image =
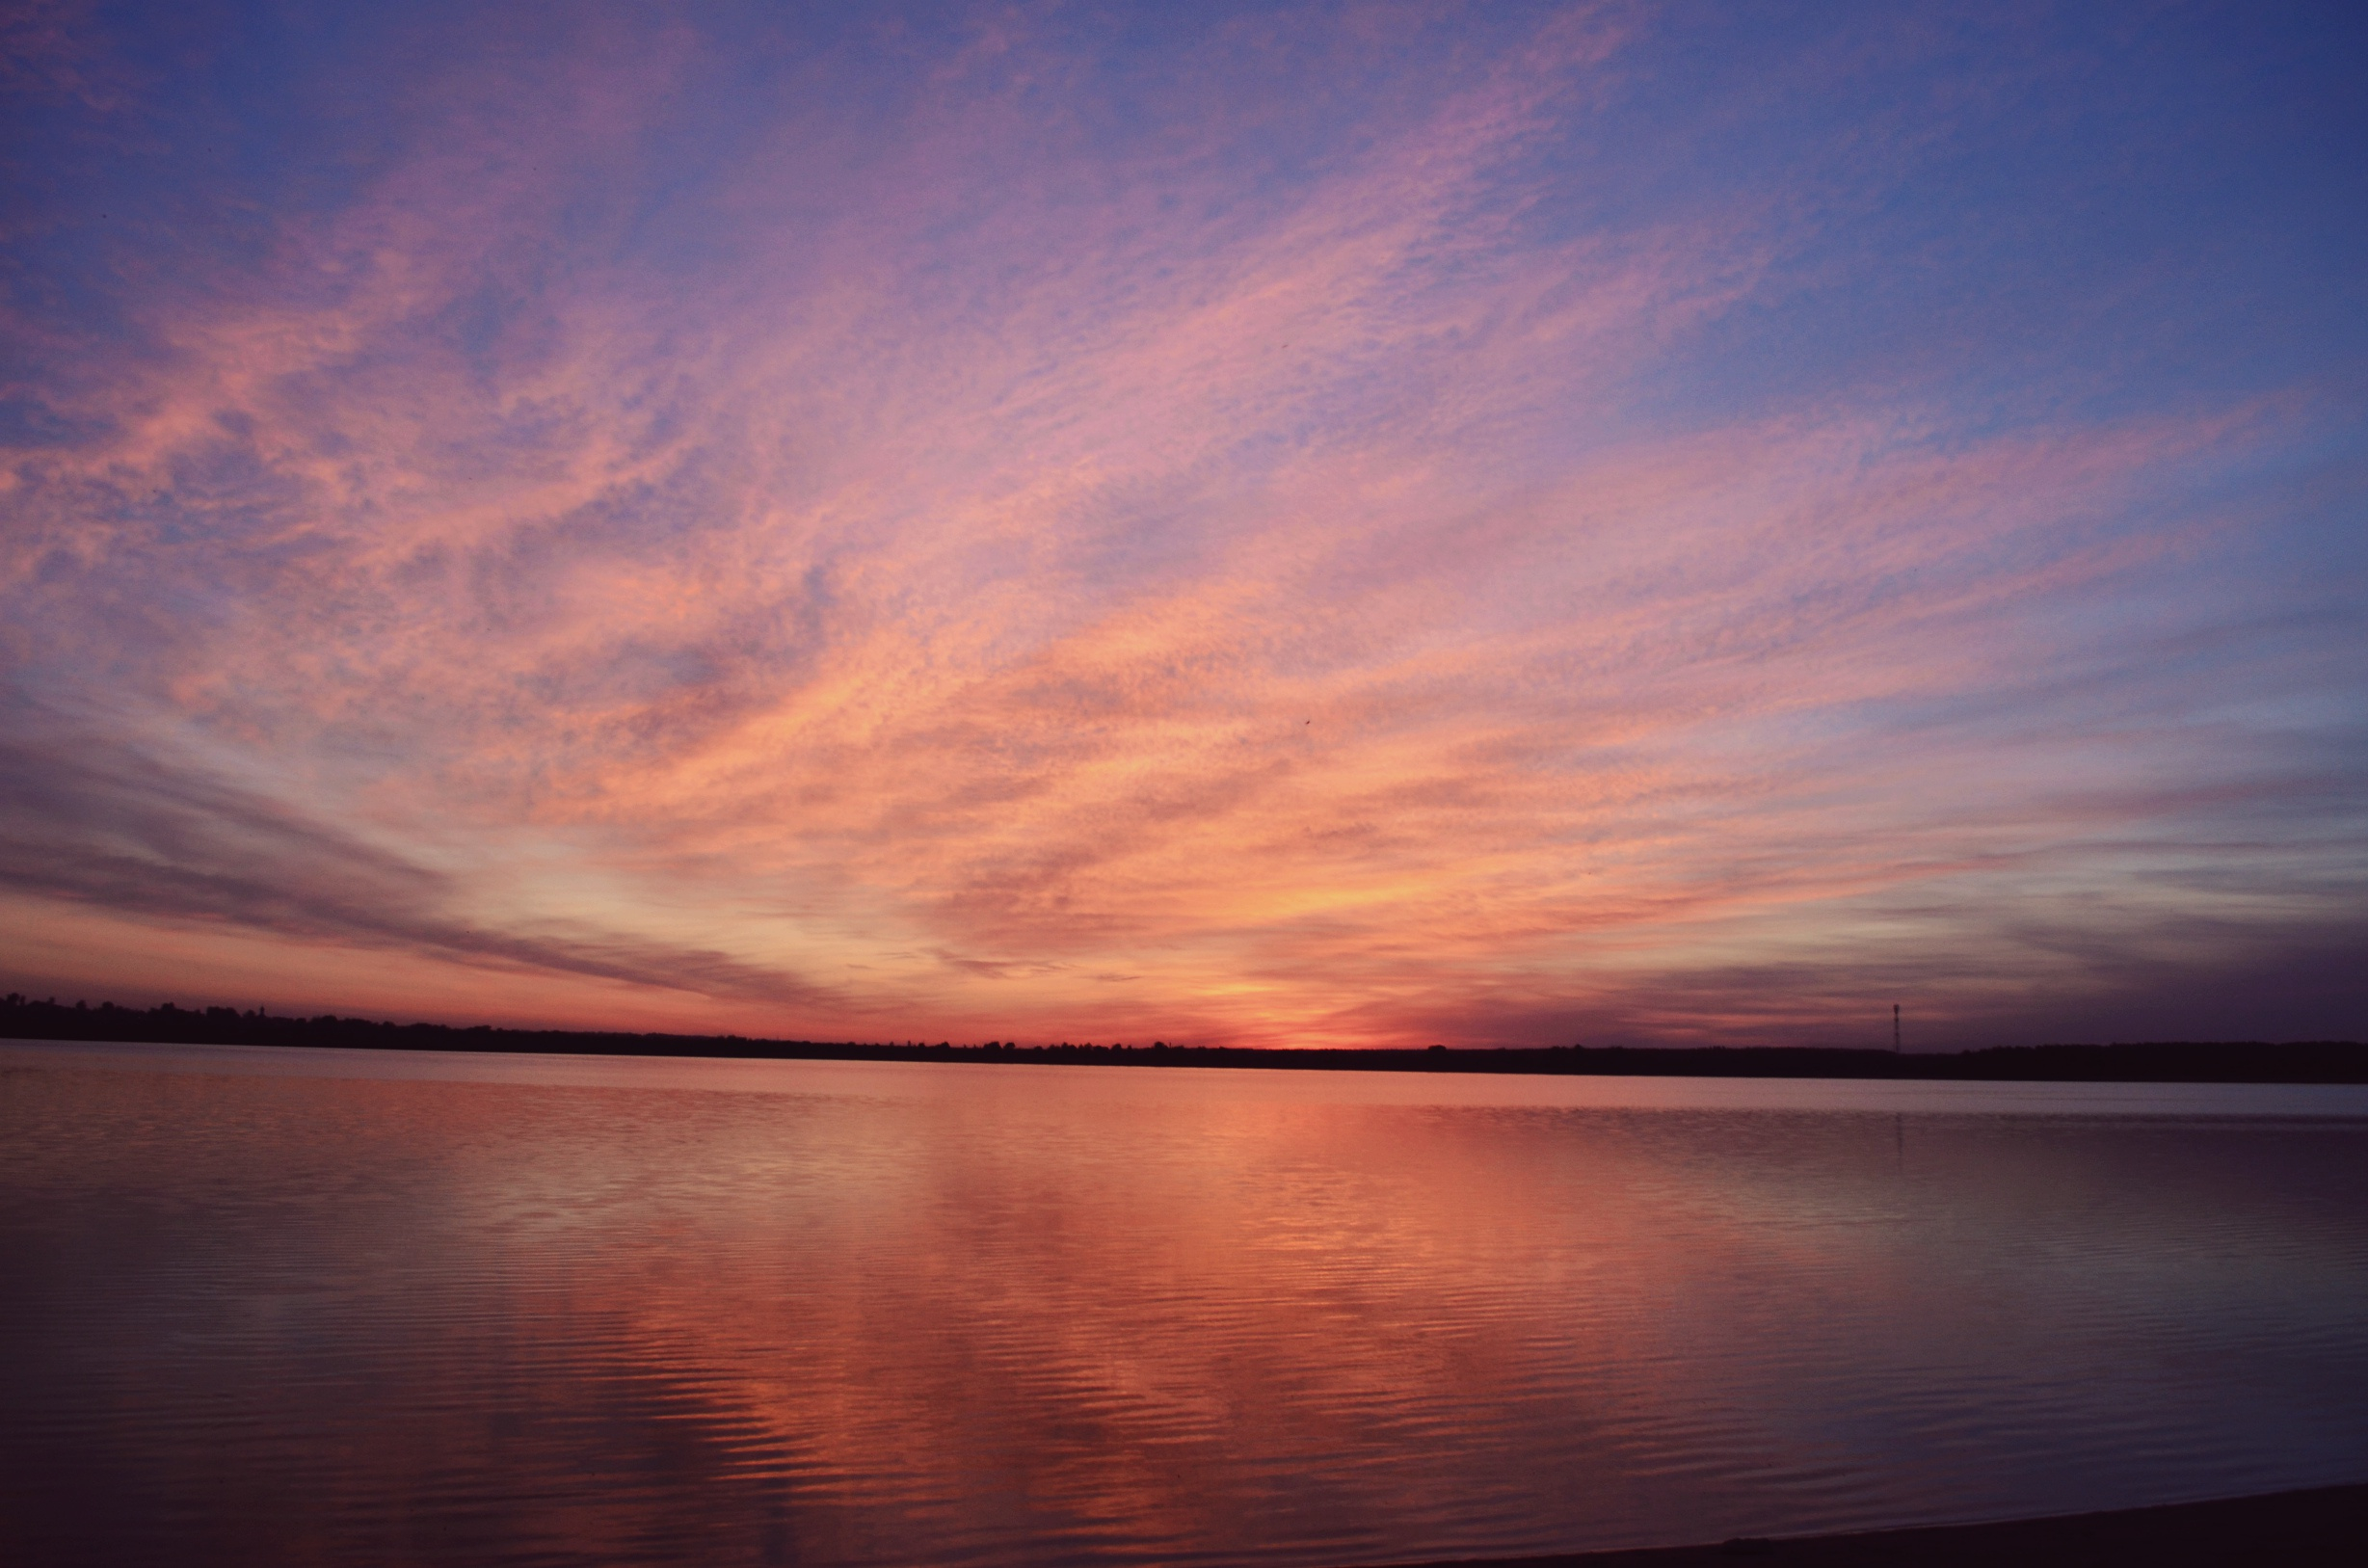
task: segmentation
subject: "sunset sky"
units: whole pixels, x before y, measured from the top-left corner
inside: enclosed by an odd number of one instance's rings
[[[2358,1037],[2368,1013],[2368,34],[2352,5],[723,4],[86,5],[7,4],[0,222],[0,986],[44,996],[814,1038],[1415,1045],[1888,1043],[1894,1002],[1926,1048],[2075,1039]]]

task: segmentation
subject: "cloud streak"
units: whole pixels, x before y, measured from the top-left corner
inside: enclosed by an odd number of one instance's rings
[[[20,710],[12,729],[38,741],[0,743],[0,788],[12,804],[12,825],[0,837],[0,887],[18,894],[90,905],[136,918],[230,924],[296,943],[392,948],[482,970],[544,971],[770,1004],[811,1004],[827,997],[822,990],[714,952],[674,947],[626,933],[601,932],[569,920],[504,929],[477,925],[449,912],[460,896],[459,879],[223,780],[209,778],[186,758],[172,766],[65,731]]]
[[[623,10],[554,22],[441,17],[304,46],[237,13],[276,47],[323,51],[241,112],[198,87],[146,111],[61,98],[36,124],[134,220],[61,193],[13,237],[21,277],[90,267],[90,299],[48,318],[11,307],[23,357],[0,565],[12,681],[35,725],[9,751],[12,887],[124,921],[78,971],[141,975],[141,929],[214,921],[292,944],[393,943],[420,956],[437,1012],[465,1014],[520,970],[678,992],[682,1026],[1254,1041],[1547,1040],[1853,1038],[1904,994],[1954,1038],[2021,1037],[2153,985],[2167,964],[2238,975],[2335,940],[2361,891],[2362,641],[2340,610],[2359,582],[2357,399],[2335,389],[2344,288],[2254,322],[2098,226],[2084,243],[1967,236],[1965,217],[2053,210],[2071,228],[2121,188],[2026,146],[2014,116],[2107,41],[2056,15],[2011,45],[1872,25],[1771,43],[1651,8],[1422,9],[1218,13],[1142,35],[1092,9],[780,25],[732,11],[662,28]],[[1978,293],[2047,250],[2089,314],[2041,349]],[[258,167],[189,171],[213,206],[157,194],[184,152],[124,152],[165,125],[245,136]],[[2170,105],[2135,89],[2091,108],[2092,131],[2131,157],[2160,143]],[[40,44],[81,80],[159,67],[84,21]],[[2231,339],[2305,343],[2310,351],[2108,394]],[[1870,333],[1929,287],[1952,291],[1946,332]],[[2296,1028],[2357,1028],[2361,997],[2321,986]],[[317,117],[332,89],[384,107],[369,135]],[[2206,109],[2258,141],[2248,92],[2222,82]],[[2133,290],[2171,323],[2137,345],[2116,325]],[[597,1023],[610,992],[539,1003]],[[2256,274],[2313,264],[2299,239]]]

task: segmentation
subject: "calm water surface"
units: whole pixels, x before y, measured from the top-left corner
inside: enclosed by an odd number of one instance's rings
[[[1532,1079],[1013,1066],[709,1062],[0,1045],[0,1550],[8,1561],[857,1564],[1344,1563],[1642,1544],[2081,1509],[2368,1478],[2368,1095],[2358,1090]]]

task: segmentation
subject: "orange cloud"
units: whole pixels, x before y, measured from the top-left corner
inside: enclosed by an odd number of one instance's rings
[[[1944,1019],[1994,1020],[1997,981],[2099,996],[2177,948],[2211,879],[2251,867],[2246,952],[2344,902],[2277,867],[2328,824],[2323,766],[2233,755],[2163,683],[2161,652],[2223,625],[2213,575],[2250,527],[2242,476],[2314,439],[2310,399],[2232,394],[2077,417],[1992,407],[1903,357],[1816,397],[1672,389],[1729,340],[1806,288],[1895,173],[1836,153],[1781,190],[1703,184],[1644,203],[1588,147],[1657,44],[1637,17],[1575,12],[1530,34],[1478,37],[1416,72],[1383,35],[1218,32],[1137,88],[1135,130],[1043,108],[1041,75],[1102,68],[1050,25],[1001,22],[870,100],[832,98],[841,60],[745,124],[699,119],[716,40],[601,26],[546,50],[527,91],[499,52],[420,76],[390,145],[347,200],[267,215],[259,272],[199,269],[124,294],[121,340],[47,378],[44,405],[82,435],[16,451],[0,566],[26,733],[12,886],[116,923],[49,971],[139,978],[167,944],[279,942],[325,971],[400,962],[415,1011],[649,1019],[772,1032],[1367,1043],[1557,1038],[1588,1018],[1641,1036],[1753,1039],[1858,1028],[1905,988]],[[1256,86],[1283,59],[1321,82],[1396,68],[1393,89],[1317,113]],[[2045,950],[2008,912],[2080,900],[2113,954]],[[215,991],[253,984],[225,946]]]

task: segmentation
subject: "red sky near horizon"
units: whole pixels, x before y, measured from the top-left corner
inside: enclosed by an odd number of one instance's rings
[[[323,8],[51,5],[12,12],[0,494],[7,720],[0,741],[0,984],[43,995],[799,1037],[1187,1041],[1260,1045],[1887,1044],[1894,1001],[1918,1044],[2358,1034],[2367,1027],[2366,281],[2360,24],[2340,8],[1550,5]]]

